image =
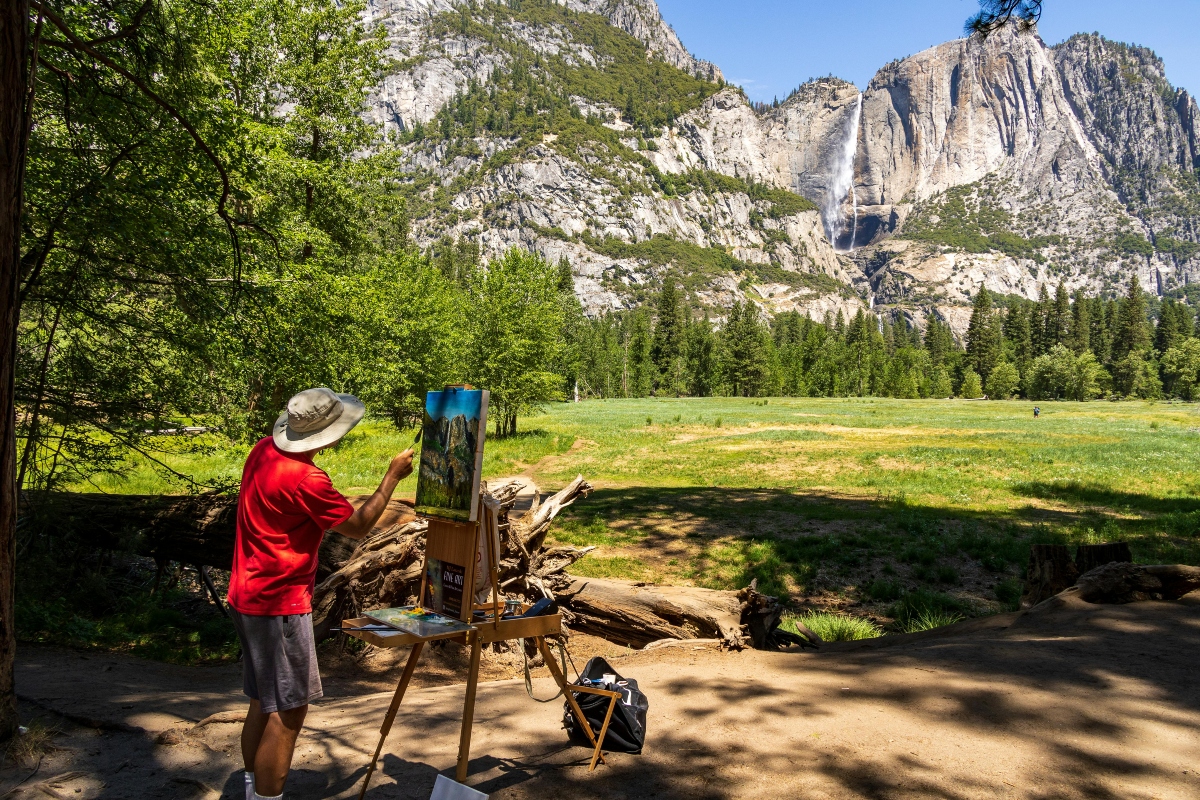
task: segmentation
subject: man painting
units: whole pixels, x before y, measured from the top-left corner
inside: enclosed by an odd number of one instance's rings
[[[322,696],[312,624],[312,598],[320,544],[326,529],[359,540],[377,523],[399,481],[412,472],[412,449],[394,456],[377,491],[356,511],[333,486],[328,475],[312,462],[315,452],[334,446],[360,421],[366,409],[356,397],[316,387],[296,394],[275,424],[272,435],[259,441],[246,460],[238,503],[235,550],[228,599],[243,651],[245,693],[251,698],[241,737],[247,800],[281,799],[295,745],[310,703]]]

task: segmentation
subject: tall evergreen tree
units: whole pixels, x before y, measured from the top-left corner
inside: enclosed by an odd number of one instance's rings
[[[655,322],[651,348],[651,356],[657,371],[655,384],[657,389],[669,389],[671,382],[671,376],[675,370],[676,363],[682,356],[682,343],[684,320],[674,279],[669,275],[664,280],[655,305]]]
[[[756,396],[767,382],[770,360],[767,348],[772,342],[761,322],[758,308],[749,300],[734,303],[722,332],[722,369],[725,382],[733,396]]]
[[[716,341],[710,320],[706,314],[703,318],[692,320],[685,325],[684,336],[685,379],[688,395],[696,397],[704,397],[714,394],[717,378]]]
[[[1033,344],[1030,320],[1034,306],[1026,301],[1019,303],[1014,303],[1007,311],[1004,328],[1004,335],[1010,344],[1013,363],[1020,377],[1020,386],[1028,374],[1033,360]]]
[[[1055,300],[1050,312],[1047,335],[1048,345],[1051,349],[1055,345],[1068,345],[1071,332],[1071,307],[1065,281],[1060,281],[1056,291]]]
[[[638,309],[630,317],[626,350],[627,374],[625,393],[629,397],[648,397],[652,392],[655,373],[655,367],[651,354],[651,335],[649,315],[645,309]]]
[[[1154,348],[1161,354],[1178,345],[1191,336],[1192,328],[1192,321],[1187,307],[1168,297],[1163,302],[1159,312],[1159,317],[1155,327]]]
[[[991,296],[987,289],[981,286],[975,298],[967,333],[967,354],[970,365],[979,375],[981,380],[985,382],[1001,356],[1001,332],[994,310]]]
[[[1041,284],[1039,291],[1039,296],[1031,316],[1031,331],[1034,357],[1038,357],[1048,352],[1053,345],[1050,321],[1052,306],[1045,284]]]
[[[1081,292],[1077,292],[1072,312],[1071,331],[1071,347],[1076,354],[1081,354],[1090,350],[1091,324],[1091,301]]]
[[[1151,346],[1151,337],[1146,312],[1146,300],[1136,275],[1131,278],[1126,295],[1119,304],[1112,346],[1112,360],[1116,362],[1132,354],[1142,356]]]
[[[955,350],[955,343],[953,334],[949,326],[937,319],[930,318],[927,323],[924,340],[924,347],[929,353],[933,366],[938,367],[944,366],[948,362],[950,355]]]

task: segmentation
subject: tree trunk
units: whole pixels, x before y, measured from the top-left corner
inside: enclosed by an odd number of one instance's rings
[[[1074,585],[1079,573],[1070,555],[1069,548],[1064,545],[1035,545],[1031,547],[1025,587],[1020,602],[1021,609],[1028,609]]]
[[[799,625],[801,636],[778,629],[783,610],[776,597],[759,594],[755,582],[738,592],[689,587],[661,586],[621,580],[577,578],[567,588],[559,590],[557,598],[571,627],[616,643],[639,649],[662,639],[717,639],[728,649],[756,648],[771,651],[790,644],[819,647],[822,641],[816,634]]]
[[[1098,567],[1114,562],[1120,562],[1125,563],[1133,561],[1129,544],[1125,542],[1117,542],[1091,545],[1080,545],[1076,554],[1075,563],[1078,573],[1081,576]]]
[[[558,599],[569,611],[572,628],[624,645],[639,649],[652,642],[663,639],[721,639],[724,645],[739,649],[747,642],[741,628],[741,604],[735,592],[697,588],[648,585],[628,581],[577,577],[569,587],[557,593]]]
[[[18,286],[24,167],[26,151],[26,105],[28,101],[28,40],[29,8],[27,0],[5,0],[0,6],[0,740],[8,739],[15,733],[17,725],[14,679],[15,634],[14,627],[14,574],[17,503],[15,480],[16,444],[16,416],[14,392],[18,306]]]

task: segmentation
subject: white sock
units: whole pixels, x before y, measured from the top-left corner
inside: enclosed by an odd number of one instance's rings
[[[244,771],[245,783],[245,796],[246,800],[252,800],[256,797],[254,779],[254,773],[250,771]]]
[[[267,797],[254,793],[252,800],[282,800],[283,796],[282,793],[279,795],[271,797]]]

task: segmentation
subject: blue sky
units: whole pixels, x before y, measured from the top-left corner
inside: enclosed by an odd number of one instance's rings
[[[832,73],[864,88],[877,69],[891,60],[910,55],[947,40],[960,37],[964,21],[979,8],[973,0],[741,0],[658,0],[662,13],[694,55],[718,63],[729,81],[743,86],[753,100],[769,101],[777,94],[782,101],[789,91],[809,78]],[[1200,0],[1045,0],[1040,32],[1047,44],[1055,44],[1078,32],[1098,32],[1110,39],[1151,47],[1165,62],[1167,78],[1176,86],[1200,94]]]
[[[427,410],[434,419],[439,419],[443,417],[452,418],[460,414],[466,415],[468,419],[478,418],[480,414],[481,392],[477,390],[467,391],[460,390],[452,392],[443,391],[429,392],[427,396]]]

